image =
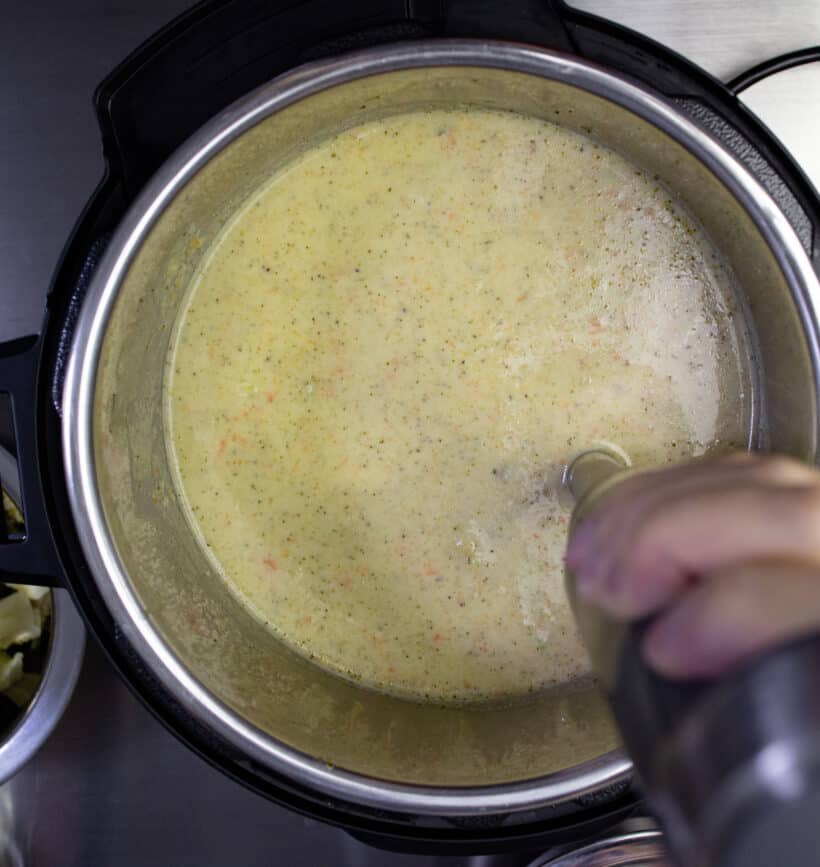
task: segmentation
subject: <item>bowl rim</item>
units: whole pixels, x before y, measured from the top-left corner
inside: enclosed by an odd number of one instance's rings
[[[647,827],[625,829],[611,836],[607,836],[557,856],[546,854],[532,862],[526,867],[646,867],[666,865],[666,849],[662,832],[651,824]]]

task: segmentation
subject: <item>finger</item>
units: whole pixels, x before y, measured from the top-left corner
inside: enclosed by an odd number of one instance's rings
[[[679,600],[651,626],[644,639],[643,651],[647,662],[661,674],[675,678],[713,677],[723,673],[760,652],[820,629],[820,570],[815,564],[806,564],[763,561],[733,565],[712,575],[697,587],[682,594]]]
[[[628,619],[643,616],[665,605],[691,577],[746,560],[784,557],[820,561],[820,487],[815,485],[800,487],[764,486],[743,481],[705,489],[663,502],[650,514],[644,515],[641,523],[619,547],[619,553],[606,576],[597,582],[578,585],[582,593],[617,617]]]
[[[710,489],[719,488],[738,481],[754,481],[764,484],[794,485],[807,484],[817,479],[816,471],[805,465],[787,458],[738,454],[715,460],[698,461],[658,471],[637,474],[618,485],[613,493],[605,498],[599,509],[572,535],[567,552],[567,563],[576,574],[579,589],[582,593],[608,581],[616,563],[624,557],[625,551],[647,519],[669,501]]]
[[[631,539],[631,530],[640,523],[644,514],[652,511],[666,500],[709,487],[714,487],[739,479],[782,485],[808,484],[817,477],[817,472],[807,465],[786,457],[754,455],[750,453],[735,453],[715,459],[697,460],[658,470],[637,473],[620,483],[598,505],[593,513],[573,535],[567,551],[567,561],[571,568],[581,571],[582,564],[586,571],[607,572],[608,555],[614,554],[615,542]]]
[[[610,528],[628,521],[634,513],[642,511],[657,500],[680,495],[703,486],[713,486],[722,482],[742,478],[781,485],[797,485],[808,484],[819,475],[814,468],[793,459],[777,455],[759,455],[748,452],[739,452],[717,458],[690,461],[661,469],[635,473],[619,484],[599,503],[582,526],[588,536],[594,527],[598,538],[607,536]]]

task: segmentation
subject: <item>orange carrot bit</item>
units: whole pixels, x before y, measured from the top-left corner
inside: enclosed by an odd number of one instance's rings
[[[533,532],[535,533],[532,533],[532,538],[538,540],[542,539],[541,538],[541,534],[537,532]]]
[[[270,403],[274,401],[277,395],[275,391],[269,391],[266,395],[267,402]]]
[[[435,642],[440,642],[444,640],[444,638],[439,632],[435,633],[432,640]]]
[[[395,673],[396,670],[394,666],[393,667],[392,665],[388,667],[388,672],[391,673]]]
[[[266,557],[268,558],[264,558],[263,562],[267,567],[273,571],[277,571],[279,567],[277,561],[271,557]]]
[[[216,454],[220,457],[224,454],[227,444],[225,436],[219,440]]]
[[[424,570],[424,575],[428,577],[432,577],[438,575],[438,570],[434,567],[432,563],[427,562],[423,564]]]

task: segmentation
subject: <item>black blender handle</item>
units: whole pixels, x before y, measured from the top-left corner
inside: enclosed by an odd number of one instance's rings
[[[44,498],[37,444],[38,378],[40,351],[39,336],[34,335],[0,343],[0,393],[8,393],[11,400],[22,504],[18,504],[24,516],[25,528],[24,538],[17,540],[0,540],[0,581],[45,586],[63,586],[62,567],[54,544]]]
[[[708,685],[669,732],[655,742],[653,763],[643,774],[649,802],[664,828],[670,853],[680,867],[767,867],[772,864],[806,867],[816,865],[820,842],[820,825],[817,820],[820,803],[820,681],[816,675],[820,666],[820,633],[810,632],[759,654]],[[636,756],[647,754],[647,748],[633,743]]]
[[[624,627],[595,612],[600,635],[607,635],[615,659],[607,660],[601,652],[606,644],[594,643],[593,664],[605,673],[602,682],[625,748],[631,758],[650,807],[663,826],[670,855],[678,867],[746,867],[779,863],[797,867],[814,866],[820,840],[820,827],[814,819],[820,806],[820,680],[816,677],[820,660],[820,634],[811,634],[780,645],[716,679],[696,681],[670,680],[651,670],[643,658],[642,645],[653,618]]]

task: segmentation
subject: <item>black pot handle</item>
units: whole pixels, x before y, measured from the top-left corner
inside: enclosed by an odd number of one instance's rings
[[[63,570],[54,544],[44,498],[37,444],[37,390],[40,349],[39,336],[28,336],[0,344],[0,392],[8,393],[11,401],[22,503],[19,504],[24,515],[25,533],[21,540],[6,539],[4,533],[0,542],[0,581],[47,586],[63,586]]]
[[[575,50],[564,22],[565,3],[561,0],[505,0],[503,21],[498,19],[498,0],[451,0],[445,5],[444,22],[445,35],[451,35],[505,39],[530,43],[537,40],[545,47],[571,53]]]

